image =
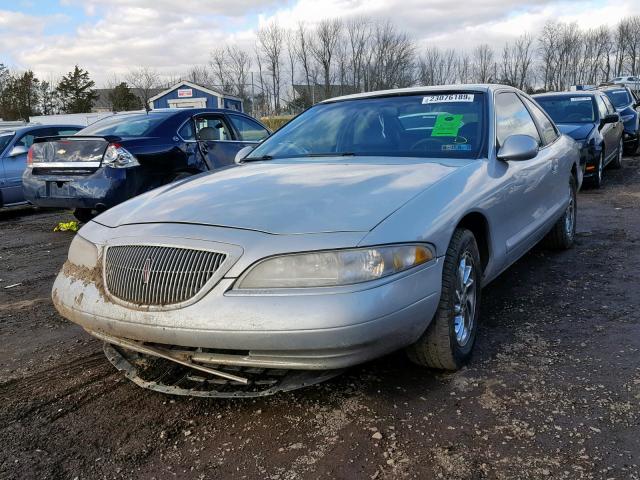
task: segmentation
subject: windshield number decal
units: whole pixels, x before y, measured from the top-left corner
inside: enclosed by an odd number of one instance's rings
[[[590,97],[573,97],[569,100],[572,102],[583,101],[589,101],[591,100]]]
[[[423,97],[422,104],[452,103],[459,102],[474,102],[474,94],[444,94],[442,95],[431,95]]]

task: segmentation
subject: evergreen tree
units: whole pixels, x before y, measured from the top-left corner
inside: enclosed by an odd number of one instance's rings
[[[57,113],[57,94],[56,89],[52,86],[50,82],[45,81],[41,81],[39,88],[39,101],[40,99],[39,108],[41,115],[51,115]]]
[[[126,111],[140,109],[142,108],[141,101],[131,90],[126,82],[122,82],[115,86],[109,94],[109,101],[111,102],[113,111]]]
[[[39,89],[40,83],[31,70],[19,75],[9,75],[2,80],[0,96],[0,116],[5,120],[20,120],[29,121],[30,116],[38,113]]]
[[[94,101],[97,99],[97,92],[94,88],[95,82],[90,79],[89,73],[76,65],[73,71],[62,77],[56,89],[61,103],[62,109],[65,113],[85,113],[90,112]]]

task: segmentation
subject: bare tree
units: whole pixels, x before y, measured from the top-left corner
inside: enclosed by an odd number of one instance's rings
[[[375,24],[371,38],[369,53],[367,57],[367,65],[365,83],[365,90],[371,90],[397,88],[413,85],[415,78],[415,48],[413,42],[406,33],[400,32],[389,22]]]
[[[486,83],[495,81],[494,75],[496,67],[494,60],[494,53],[490,46],[486,44],[480,44],[473,50],[472,57],[474,58],[473,69],[474,80],[480,83]]]
[[[196,84],[207,87],[211,87],[216,84],[215,77],[212,73],[210,69],[205,65],[194,65],[185,73],[184,79]]]
[[[261,28],[255,33],[258,41],[258,50],[257,57],[264,56],[266,63],[266,69],[271,81],[270,89],[273,99],[273,106],[276,114],[280,113],[281,105],[280,106],[281,72],[281,59],[283,51],[284,38],[285,36],[284,31],[277,22],[273,22]],[[260,62],[260,57],[257,61]]]
[[[502,54],[501,69],[501,81],[518,88],[524,91],[530,79],[529,76],[531,67],[533,62],[533,39],[529,34],[524,34],[517,39],[512,43],[506,43],[503,48]]]
[[[418,77],[422,85],[441,85],[454,83],[456,78],[457,55],[454,49],[441,50],[437,47],[431,47],[426,49],[425,53],[418,59]]]
[[[331,95],[332,75],[332,64],[340,39],[342,28],[342,22],[338,19],[327,19],[322,21],[316,26],[314,41],[309,45],[313,56],[320,66],[322,71],[324,83],[324,97],[328,99]]]
[[[312,63],[313,61],[310,54],[310,35],[306,25],[301,21],[297,26],[295,33],[295,53],[303,70],[305,81],[307,88],[307,93],[309,98],[304,99],[306,106],[310,106],[316,102],[315,95],[315,82],[311,83],[314,76]]]
[[[160,77],[157,71],[148,67],[139,67],[128,72],[125,77],[125,81],[129,84],[133,86],[136,93],[141,100],[144,106],[144,108],[149,109],[149,100],[154,94],[156,89],[160,87]]]
[[[349,69],[351,73],[351,84],[354,89],[358,91],[364,91],[364,85],[363,78],[365,74],[364,70],[366,67],[366,55],[369,44],[369,39],[371,31],[371,21],[362,17],[349,20],[345,25],[348,48],[349,60]]]

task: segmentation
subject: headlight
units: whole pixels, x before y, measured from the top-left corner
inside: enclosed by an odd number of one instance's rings
[[[631,114],[627,115],[623,115],[620,117],[622,122],[626,122],[633,119],[634,118],[634,114]]]
[[[68,260],[75,265],[88,268],[95,268],[98,262],[98,250],[96,246],[78,234],[77,233],[71,243],[68,254]]]
[[[434,258],[434,252],[426,245],[396,245],[331,251],[321,251],[308,253],[284,255],[270,258],[258,262],[240,279],[236,288],[241,289],[259,289],[338,286],[360,283],[385,277],[427,262]]]

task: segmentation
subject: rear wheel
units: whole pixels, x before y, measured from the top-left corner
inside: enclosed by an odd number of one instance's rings
[[[73,213],[76,219],[83,223],[87,223],[91,220],[96,216],[93,211],[92,209],[84,208],[76,208]]]
[[[563,214],[554,225],[550,232],[546,236],[543,240],[543,245],[548,248],[558,250],[570,248],[573,244],[576,230],[577,207],[576,194],[576,181],[572,174],[570,181],[570,200],[568,205]]]
[[[622,166],[622,161],[624,149],[624,143],[621,137],[620,141],[617,154],[615,158],[611,163],[611,167],[615,169],[620,169]]]
[[[482,269],[478,248],[474,235],[468,230],[459,228],[455,230],[446,254],[443,269],[442,290],[438,309],[430,325],[417,342],[407,348],[407,354],[411,361],[422,366],[445,370],[458,370],[469,360],[476,337],[481,293],[480,284]]]

